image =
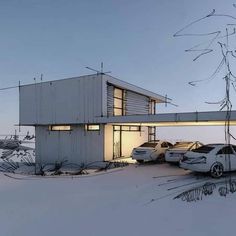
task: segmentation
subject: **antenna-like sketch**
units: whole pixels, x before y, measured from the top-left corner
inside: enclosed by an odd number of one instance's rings
[[[100,74],[104,75],[102,74],[108,74],[112,72],[110,71],[108,71],[104,72],[103,69],[103,62],[101,62],[101,66],[100,71],[87,66],[85,68],[95,72],[99,75]]]

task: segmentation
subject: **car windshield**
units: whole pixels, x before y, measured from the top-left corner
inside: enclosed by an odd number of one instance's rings
[[[192,150],[192,152],[203,153],[208,153],[216,147],[212,146],[204,145],[206,146],[202,146],[196,149]]]
[[[158,143],[159,142],[147,142],[143,144],[139,147],[150,147],[155,148]]]
[[[172,148],[176,148],[183,149],[190,148],[188,147],[194,143],[191,142],[178,142],[175,144],[174,145]]]

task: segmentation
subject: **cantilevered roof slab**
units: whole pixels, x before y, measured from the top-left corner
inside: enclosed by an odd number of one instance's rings
[[[154,100],[158,103],[172,103],[172,99],[171,99],[166,96],[166,97],[150,91],[142,88],[140,87],[127,82],[116,78],[112,76],[108,75],[104,74],[106,75],[103,75],[103,80],[105,80],[105,82],[113,85],[123,89],[132,91],[142,95],[147,96]]]
[[[104,117],[98,118],[97,123],[107,123],[123,125],[130,125],[153,126],[162,127],[185,126],[224,126],[228,120],[226,111],[210,111],[206,112],[199,112],[177,113],[168,113],[152,115],[138,115],[122,116]],[[230,119],[230,125],[236,125],[236,111],[231,111],[229,121]]]

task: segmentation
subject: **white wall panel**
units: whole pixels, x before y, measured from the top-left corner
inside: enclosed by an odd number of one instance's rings
[[[84,125],[79,125],[75,126],[72,126],[72,131],[48,131],[48,126],[36,126],[36,163],[49,164],[49,163],[53,164],[67,160],[67,163],[83,164],[87,164],[96,161],[103,161],[104,157],[103,146],[104,148],[104,126],[101,126],[100,131],[85,131]]]
[[[101,75],[93,75],[89,76],[86,76],[75,78],[35,84],[23,86],[20,89],[20,124],[23,125],[46,124],[61,124],[72,123],[70,124],[80,123],[95,122],[96,117],[102,116],[102,82]]]

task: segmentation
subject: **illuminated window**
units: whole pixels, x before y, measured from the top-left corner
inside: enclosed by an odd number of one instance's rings
[[[114,131],[139,131],[140,133],[141,129],[141,126],[129,126],[125,125],[123,126],[112,126],[114,127]]]
[[[114,88],[114,95],[113,100],[114,98],[114,103],[113,112],[114,116],[125,115],[125,91],[121,89],[117,88]]]
[[[119,98],[121,99],[123,95],[123,93],[122,89],[114,88],[114,97]]]
[[[95,124],[91,125],[86,125],[87,132],[88,131],[99,131],[100,129],[100,125],[96,125]]]
[[[114,108],[114,116],[121,116],[122,114],[122,109],[118,108]]]
[[[130,131],[141,131],[141,126],[130,126]]]
[[[117,131],[121,130],[121,126],[113,126],[115,131]]]
[[[72,130],[70,125],[51,125],[50,127],[49,125],[49,130],[54,131],[71,131]]]

